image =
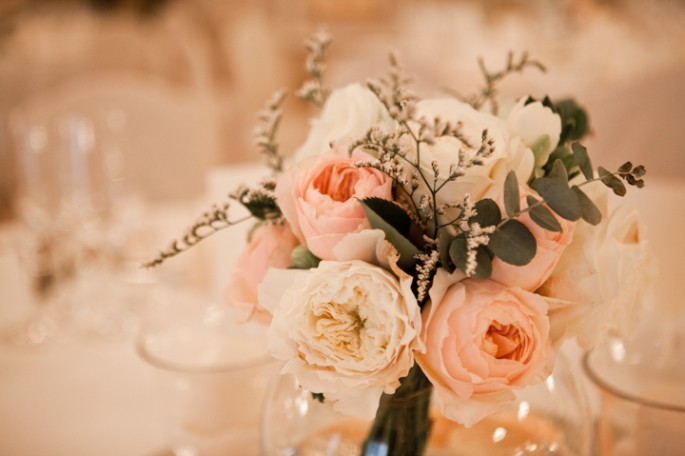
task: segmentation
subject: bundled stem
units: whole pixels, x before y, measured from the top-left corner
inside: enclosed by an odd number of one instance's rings
[[[423,454],[427,444],[432,424],[429,417],[429,409],[432,385],[416,363],[406,377],[402,379],[400,386],[394,394],[390,395],[384,394],[381,399],[378,411],[362,449],[362,456],[400,455],[419,456]]]

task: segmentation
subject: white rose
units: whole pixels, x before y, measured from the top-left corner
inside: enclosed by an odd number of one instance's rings
[[[312,121],[309,133],[305,142],[295,153],[294,160],[299,161],[308,156],[319,154],[329,150],[331,143],[341,146],[347,146],[357,140],[361,139],[373,125],[392,122],[386,109],[374,94],[368,89],[358,84],[352,84],[336,90],[330,94],[323,108],[321,116]]]
[[[489,138],[493,139],[494,153],[481,165],[474,166],[466,170],[465,175],[445,185],[438,195],[438,204],[453,202],[461,202],[466,194],[470,194],[473,200],[477,200],[501,193],[501,188],[508,172],[514,170],[522,183],[532,173],[534,164],[533,153],[520,138],[510,136],[506,122],[490,114],[478,111],[469,105],[453,98],[423,100],[417,103],[417,117],[432,123],[436,118],[454,124],[461,122],[461,133],[468,145],[453,137],[438,137],[432,145],[422,144],[420,152],[420,163],[423,174],[431,181],[433,175],[432,162],[438,163],[439,171],[438,185],[442,184],[449,174],[451,164],[458,162],[460,150],[473,156],[481,145],[483,131],[487,129]],[[424,188],[418,193],[427,194],[427,190]]]
[[[650,292],[655,275],[655,265],[652,253],[645,238],[645,232],[637,211],[627,205],[617,206],[610,213],[607,209],[607,197],[599,198],[598,205],[603,214],[603,221],[596,227],[581,221],[577,223],[573,240],[564,252],[552,275],[537,292],[548,297],[550,308],[551,336],[556,341],[574,335],[582,347],[588,349],[597,346],[610,331],[623,335],[628,334],[637,322],[645,299]]]
[[[260,304],[268,307],[277,301],[268,333],[268,349],[273,356],[286,362],[281,372],[293,374],[305,389],[323,394],[341,412],[368,418],[374,417],[382,393],[393,394],[414,363],[413,351],[422,348],[418,335],[421,329],[420,310],[411,289],[411,276],[401,273],[400,278],[381,268],[362,261],[355,260],[344,262],[321,262],[318,268],[305,271],[270,270],[260,289]],[[290,284],[278,299],[279,286]]]
[[[561,120],[558,115],[538,101],[526,104],[526,98],[521,98],[506,116],[506,123],[509,134],[513,137],[519,137],[525,146],[531,149],[535,158],[535,167],[538,171],[545,165],[551,153],[558,144],[561,132]],[[531,176],[519,176],[525,180]]]

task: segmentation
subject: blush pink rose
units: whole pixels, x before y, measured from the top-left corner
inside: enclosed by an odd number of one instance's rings
[[[255,230],[249,243],[237,262],[234,273],[225,292],[225,300],[244,317],[246,321],[255,321],[260,323],[267,324],[271,321],[271,314],[258,305],[257,292],[258,286],[270,267],[284,269],[291,265],[291,252],[299,243],[287,224],[263,224]]]
[[[431,301],[422,311],[423,322],[422,339],[426,347],[425,352],[416,354],[417,361],[434,386],[438,405],[445,416],[468,426],[499,410],[509,401],[515,399],[511,389],[524,387],[542,381],[551,371],[552,357],[546,301],[539,295],[517,288],[507,288],[489,280],[468,279],[453,283],[461,274],[448,275],[444,270],[439,270],[429,293]]]
[[[535,256],[529,263],[523,266],[511,265],[498,258],[493,259],[491,280],[495,281],[507,287],[517,287],[530,291],[535,291],[551,276],[563,252],[572,241],[575,224],[560,217],[550,210],[562,227],[562,232],[547,231],[532,220],[528,212],[516,218],[528,228],[535,238],[537,247]],[[538,200],[542,199],[537,194],[525,189],[521,189],[521,208],[527,208],[526,195],[530,194]],[[501,207],[505,206],[501,202]]]
[[[276,194],[280,208],[298,238],[315,255],[324,260],[337,260],[333,250],[344,236],[370,227],[366,214],[358,199],[373,197],[388,199],[392,197],[391,180],[387,175],[375,169],[354,167],[354,162],[371,160],[368,154],[356,150],[350,158],[345,152],[333,150],[326,154],[306,158],[289,171],[281,175],[277,184]]]

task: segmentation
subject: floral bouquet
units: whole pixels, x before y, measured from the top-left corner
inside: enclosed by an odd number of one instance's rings
[[[323,110],[313,121],[306,141],[289,159],[281,155],[275,138],[282,112],[283,92],[276,95],[261,114],[256,140],[273,174],[255,186],[240,188],[230,198],[245,207],[256,222],[227,293],[228,302],[244,311],[246,319],[267,324],[269,353],[283,362],[282,372],[294,375],[301,386],[342,412],[376,419],[365,445],[384,437],[390,454],[421,454],[430,431],[428,404],[403,413],[387,413],[386,398],[408,396],[430,387],[438,410],[449,419],[470,426],[512,402],[515,390],[544,381],[551,373],[560,341],[574,336],[584,349],[598,344],[609,331],[628,331],[641,299],[648,255],[636,211],[610,205],[610,192],[623,197],[627,186],[643,187],[644,167],[626,163],[614,171],[593,167],[586,148],[579,143],[589,129],[586,113],[572,100],[535,99],[528,96],[507,103],[496,100],[497,83],[507,75],[543,65],[523,55],[517,60],[510,54],[505,69],[492,73],[480,62],[486,85],[474,96],[451,95],[421,99],[408,89],[409,80],[393,56],[388,77],[329,91],[322,78],[329,37],[319,34],[310,40],[307,67],[312,77],[298,93]],[[190,247],[211,234],[232,224],[228,203],[205,214],[186,235],[148,264],[152,266]]]

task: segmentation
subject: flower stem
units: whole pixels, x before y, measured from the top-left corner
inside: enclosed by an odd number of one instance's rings
[[[431,426],[429,415],[429,408],[432,386],[430,382],[416,363],[407,376],[402,379],[400,386],[394,394],[382,396],[376,416],[362,449],[361,456],[419,456],[423,454],[430,434]]]

